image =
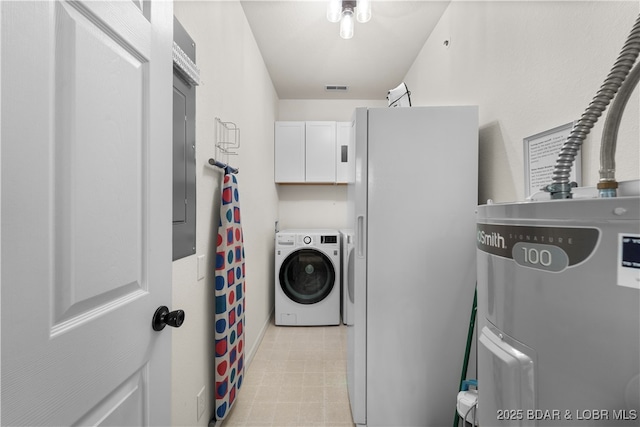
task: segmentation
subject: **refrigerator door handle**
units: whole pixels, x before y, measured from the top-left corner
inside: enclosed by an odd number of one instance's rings
[[[364,257],[364,216],[362,215],[357,216],[356,236],[357,254],[360,258]]]

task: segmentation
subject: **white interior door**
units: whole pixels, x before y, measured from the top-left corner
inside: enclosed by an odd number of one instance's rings
[[[156,308],[171,303],[171,189],[172,3],[143,1],[61,1],[1,2],[1,210],[2,261],[1,280],[1,393],[2,425],[170,425],[170,328],[155,333],[150,324]]]

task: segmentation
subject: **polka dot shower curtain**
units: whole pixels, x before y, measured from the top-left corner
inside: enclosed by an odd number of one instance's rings
[[[245,273],[243,235],[240,218],[240,211],[237,176],[226,172],[222,183],[220,220],[217,237],[215,282],[215,420],[223,420],[229,412],[242,385],[244,361],[244,343]]]

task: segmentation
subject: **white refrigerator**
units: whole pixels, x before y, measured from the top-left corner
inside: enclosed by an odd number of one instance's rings
[[[453,422],[476,278],[476,258],[475,237],[478,176],[478,110],[476,106],[444,107],[358,108],[354,111],[353,131],[356,147],[356,181],[348,187],[348,224],[355,234],[352,262],[353,292],[350,308],[353,312],[353,324],[347,326],[348,345],[347,376],[350,402],[354,421],[357,425],[380,426],[445,426]]]

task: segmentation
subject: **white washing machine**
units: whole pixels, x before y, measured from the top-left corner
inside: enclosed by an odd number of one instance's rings
[[[275,253],[275,324],[304,326],[323,325],[340,325],[340,267],[341,263],[340,234],[338,230],[318,229],[308,230],[282,230],[276,234]]]
[[[354,300],[353,296],[354,284],[354,259],[355,254],[354,243],[354,235],[353,230],[346,230],[340,230],[341,236],[341,250],[342,254],[341,277],[341,287],[342,297],[341,304],[342,322],[346,325],[353,325],[354,309]]]

